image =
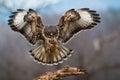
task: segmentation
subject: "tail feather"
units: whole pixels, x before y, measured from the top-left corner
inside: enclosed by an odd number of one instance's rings
[[[69,56],[71,55],[72,50],[67,48],[64,46],[62,46],[61,51],[61,53],[64,59],[65,59]]]
[[[62,63],[64,59],[65,61],[67,58],[68,57],[69,57],[72,52],[71,50],[62,45],[60,48],[58,53],[46,53],[45,49],[43,45],[41,45],[37,47],[32,50],[30,50],[31,55],[34,57],[35,61],[42,63],[44,65],[57,65],[58,63]]]
[[[37,61],[40,62],[45,63],[45,59],[43,53],[42,54],[43,48],[43,46],[41,45],[36,48],[34,48],[34,49],[29,51],[34,58],[36,62]]]
[[[32,50],[30,50],[32,56],[34,56],[39,57],[36,55],[40,55],[39,52],[41,50],[41,46],[38,47]]]

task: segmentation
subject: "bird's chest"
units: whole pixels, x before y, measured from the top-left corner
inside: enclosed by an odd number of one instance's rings
[[[46,43],[45,48],[46,46],[45,50],[46,48],[46,53],[51,54],[58,54],[59,50],[59,47],[58,42],[57,42],[54,40],[48,40]]]

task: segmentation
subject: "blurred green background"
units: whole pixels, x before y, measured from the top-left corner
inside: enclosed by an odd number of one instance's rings
[[[85,69],[88,71],[88,75],[83,76],[83,75],[79,76],[75,76],[64,78],[64,80],[119,80],[120,78],[120,35],[119,37],[120,31],[120,1],[118,0],[67,0],[0,0],[0,80],[31,80],[34,78],[47,71],[53,71],[62,68],[66,65],[67,65],[80,68]],[[43,21],[46,25],[50,24],[55,25],[57,24],[61,16],[62,15],[68,10],[72,8],[78,9],[81,8],[89,8],[97,11],[100,15],[101,19],[101,23],[99,24],[94,28],[90,30],[84,31],[82,31],[70,41],[67,45],[67,46],[71,48],[75,51],[70,58],[57,66],[44,66],[33,61],[33,57],[32,59],[29,54],[28,51],[31,47],[18,33],[11,30],[7,23],[9,23],[7,21],[12,11],[17,11],[15,10],[19,8],[29,10],[27,9],[31,8],[35,10],[39,13]]]

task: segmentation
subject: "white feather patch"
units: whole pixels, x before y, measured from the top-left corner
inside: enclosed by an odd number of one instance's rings
[[[85,10],[79,10],[81,9],[77,10],[77,11],[80,15],[81,18],[80,19],[78,22],[81,26],[86,27],[92,23],[94,22],[92,17],[90,13],[89,12]]]
[[[14,20],[14,24],[19,30],[24,27],[24,25],[27,23],[25,22],[24,21],[24,17],[27,13],[27,11],[19,11],[15,16]]]

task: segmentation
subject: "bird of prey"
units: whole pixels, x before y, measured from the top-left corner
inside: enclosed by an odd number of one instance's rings
[[[16,31],[22,34],[27,41],[33,45],[36,45],[38,42],[38,44],[36,47],[29,51],[33,57],[35,61],[39,62],[46,65],[56,65],[66,59],[73,51],[74,50],[68,49],[69,48],[65,47],[65,43],[67,43],[74,35],[82,30],[90,29],[97,25],[100,21],[100,19],[99,15],[95,10],[91,10],[88,8],[82,8],[80,9],[71,9],[66,12],[60,19],[57,25],[45,25],[43,24],[40,16],[35,10],[31,9],[27,10],[19,9],[18,8],[16,12],[12,12],[12,15],[11,15],[9,20],[8,21],[10,26],[12,30]]]

